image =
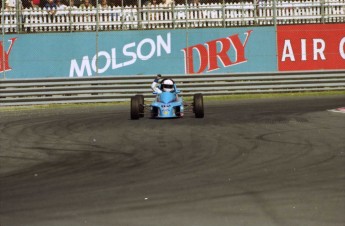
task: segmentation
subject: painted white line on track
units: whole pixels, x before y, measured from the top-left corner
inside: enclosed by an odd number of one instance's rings
[[[327,111],[333,112],[340,113],[345,113],[345,107],[340,107],[342,108],[333,109]]]

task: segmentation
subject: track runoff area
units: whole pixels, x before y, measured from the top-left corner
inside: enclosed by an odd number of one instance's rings
[[[345,133],[344,94],[335,96],[275,98],[222,101],[204,101],[205,118],[195,118],[193,114],[176,119],[153,119],[146,117],[139,120],[130,120],[129,105],[101,105],[39,109],[26,109],[19,111],[1,111],[0,124],[1,149],[0,166],[0,223],[5,226],[40,226],[85,225],[100,226],[119,225],[160,226],[193,225],[197,226],[260,225],[295,225],[314,226],[335,225],[343,226],[345,221]]]

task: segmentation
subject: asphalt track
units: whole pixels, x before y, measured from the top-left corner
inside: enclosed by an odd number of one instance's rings
[[[176,120],[154,120],[146,118],[135,121],[129,120],[128,106],[73,107],[43,110],[1,111],[0,128],[1,165],[0,172],[0,226],[211,226],[248,225],[261,226],[308,226],[345,226],[345,114],[330,112],[326,110],[345,106],[345,95],[329,97],[314,97],[255,100],[242,100],[218,102],[206,102],[206,114],[204,119],[196,119],[191,116]]]

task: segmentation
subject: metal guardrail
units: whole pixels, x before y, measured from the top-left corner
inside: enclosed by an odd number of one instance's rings
[[[4,80],[0,80],[0,106],[30,105],[72,103],[112,102],[123,101],[128,101],[130,97],[136,94],[142,94],[149,99],[154,97],[150,86],[155,76],[123,76],[119,77],[102,77],[47,79]],[[177,84],[182,96],[190,96],[196,93],[202,93],[209,96],[219,95],[223,95],[259,93],[276,93],[318,91],[334,91],[345,90],[345,71],[328,71],[326,72],[307,72],[269,73],[223,74],[201,75],[181,75],[171,76]]]

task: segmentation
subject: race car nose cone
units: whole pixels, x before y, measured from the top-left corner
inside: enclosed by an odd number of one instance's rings
[[[160,94],[160,101],[167,104],[168,103],[169,103],[175,100],[176,95],[174,93],[168,92],[164,92]]]

